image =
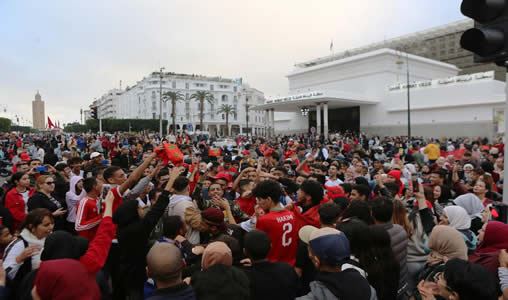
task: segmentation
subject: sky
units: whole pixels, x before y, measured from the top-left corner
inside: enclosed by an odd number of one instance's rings
[[[80,120],[80,108],[86,109],[93,100],[113,88],[118,88],[121,79],[123,87],[134,84],[163,65],[170,72],[241,78],[252,86],[264,92],[267,98],[285,95],[288,90],[287,74],[294,69],[295,63],[331,54],[330,47],[331,40],[337,52],[464,19],[460,12],[460,0],[313,0],[258,0],[254,1],[212,0],[99,0],[78,1],[59,0],[0,0],[0,116],[14,117],[18,115],[26,126],[31,119],[31,103],[38,89],[46,105],[46,114],[54,121],[66,123]]]

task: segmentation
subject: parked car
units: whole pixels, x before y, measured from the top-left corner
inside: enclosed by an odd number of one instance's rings
[[[233,139],[225,138],[220,138],[213,142],[213,146],[215,147],[219,147],[221,148],[225,146],[229,148],[231,148],[236,147],[236,143]]]

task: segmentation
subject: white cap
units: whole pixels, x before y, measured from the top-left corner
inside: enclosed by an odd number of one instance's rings
[[[102,154],[98,152],[93,152],[92,154],[91,152],[90,159],[93,159],[100,156]]]

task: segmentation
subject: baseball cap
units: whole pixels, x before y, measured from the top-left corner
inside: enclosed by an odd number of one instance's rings
[[[315,255],[327,266],[338,266],[345,260],[350,258],[350,244],[345,234],[333,228],[321,228],[319,229],[313,226],[308,225],[301,228],[299,232],[299,238],[304,242],[309,245]]]
[[[98,152],[93,152],[92,154],[91,152],[90,159],[93,159],[100,156],[101,154]]]
[[[213,180],[224,179],[229,182],[232,182],[232,175],[228,173],[224,172],[220,172],[222,173],[218,173],[215,177],[211,177],[209,178]]]
[[[245,150],[240,153],[243,155],[250,155],[251,154],[250,151],[246,150]]]
[[[63,151],[62,155],[72,155],[72,152],[67,150]]]

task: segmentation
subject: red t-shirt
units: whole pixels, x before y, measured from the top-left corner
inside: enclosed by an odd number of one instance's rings
[[[118,209],[118,208],[124,201],[123,197],[120,194],[118,190],[119,186],[116,186],[111,189],[111,190],[114,196],[114,200],[112,209],[113,213]]]
[[[296,220],[293,212],[286,210],[275,211],[275,210],[258,218],[255,228],[268,234],[270,238],[272,246],[267,259],[272,262],[285,262],[293,266],[296,260],[296,254],[298,246],[298,231],[296,227]]]

